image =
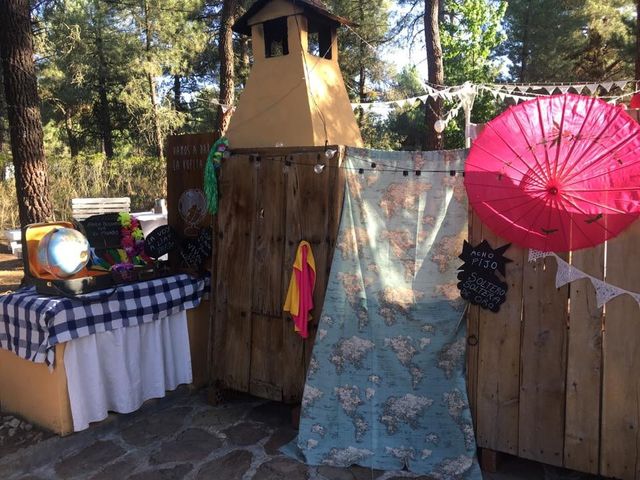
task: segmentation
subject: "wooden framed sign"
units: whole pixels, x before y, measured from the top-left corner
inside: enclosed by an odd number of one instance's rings
[[[211,216],[207,210],[203,187],[204,167],[210,150],[216,138],[214,133],[193,134],[169,136],[167,140],[167,188],[168,224],[173,230],[183,245],[169,253],[170,262],[174,267],[185,266],[185,264],[204,263],[206,259],[199,258],[203,249],[194,247],[198,244],[198,236],[203,228],[209,229],[212,223]],[[189,253],[188,257],[189,262],[185,261],[184,239],[192,239],[194,242],[186,242]]]

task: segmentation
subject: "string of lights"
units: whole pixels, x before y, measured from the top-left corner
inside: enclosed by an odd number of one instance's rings
[[[298,167],[313,168],[316,174],[320,174],[326,169],[340,169],[363,174],[366,172],[379,172],[400,174],[404,176],[418,176],[429,173],[440,173],[452,176],[460,175],[464,177],[464,170],[458,169],[413,169],[402,166],[395,166],[369,160],[358,160],[364,166],[352,166],[332,164],[326,162],[336,156],[335,152],[327,158],[321,159],[324,155],[318,154],[317,162],[314,164],[306,162],[295,161],[293,155],[265,155],[255,154],[249,155],[249,160],[254,163],[255,168],[260,168],[262,161],[281,162],[285,171],[290,167]],[[321,165],[323,168],[316,168]]]

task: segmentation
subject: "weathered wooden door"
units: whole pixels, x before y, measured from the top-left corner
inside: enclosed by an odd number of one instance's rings
[[[339,167],[343,150],[331,146],[339,153],[327,162],[324,148],[284,149],[263,149],[251,152],[237,151],[223,163],[220,184],[220,210],[218,216],[217,266],[217,284],[214,289],[216,305],[213,326],[212,377],[221,387],[249,393],[265,398],[294,403],[301,399],[305,373],[315,335],[315,320],[311,325],[309,339],[303,340],[294,330],[292,321],[282,310],[297,248],[301,240],[310,241],[315,259],[317,276],[312,315],[316,320],[321,311],[343,201],[344,178]],[[327,164],[321,173],[315,173],[314,166],[319,162]]]

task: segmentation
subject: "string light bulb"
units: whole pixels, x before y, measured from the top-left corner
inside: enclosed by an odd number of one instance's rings
[[[329,160],[330,159],[331,159],[337,154],[337,150],[335,149],[326,149],[324,155],[325,153],[325,158]]]
[[[436,132],[436,133],[440,134],[444,131],[446,127],[446,123],[444,120],[440,119],[439,119],[434,122],[434,127],[433,127]]]

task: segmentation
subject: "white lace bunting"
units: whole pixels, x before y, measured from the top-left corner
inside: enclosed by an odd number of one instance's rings
[[[530,249],[528,257],[529,262],[533,262],[546,257],[555,257],[558,267],[556,275],[556,289],[576,280],[586,278],[590,280],[596,292],[597,307],[601,307],[613,298],[623,294],[627,294],[631,296],[640,304],[640,293],[634,293],[608,283],[602,280],[592,276],[574,267],[552,252],[546,252]]]

